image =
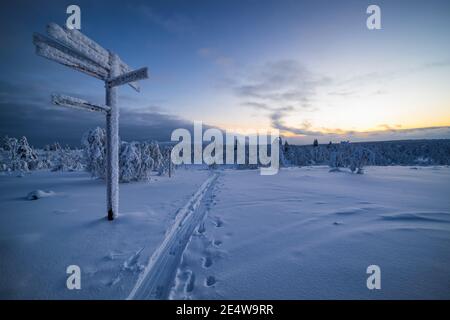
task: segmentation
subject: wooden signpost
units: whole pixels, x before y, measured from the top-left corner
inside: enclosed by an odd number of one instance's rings
[[[137,81],[148,78],[148,68],[133,70],[127,65],[114,53],[105,49],[76,29],[70,30],[53,23],[47,25],[47,36],[36,33],[33,36],[33,42],[36,47],[36,53],[41,56],[97,78],[105,82],[106,94],[106,105],[97,105],[81,99],[58,94],[52,95],[52,102],[56,105],[102,113],[106,115],[106,142],[107,164],[107,214],[108,220],[112,220],[118,216],[119,200],[119,137],[118,133],[119,127],[119,113],[117,87],[126,83],[138,92],[140,91]]]

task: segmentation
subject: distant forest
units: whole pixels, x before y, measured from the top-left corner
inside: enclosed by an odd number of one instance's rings
[[[450,139],[437,139],[435,140],[411,140],[391,141],[369,142],[355,142],[353,143],[346,141],[339,143],[318,144],[316,140],[312,145],[290,145],[285,141],[282,147],[284,159],[286,165],[309,165],[330,164],[334,156],[341,155],[359,153],[364,152],[366,159],[366,165],[375,165],[379,166],[394,165],[450,165]]]

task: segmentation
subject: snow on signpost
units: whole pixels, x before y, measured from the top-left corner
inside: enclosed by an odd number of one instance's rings
[[[51,99],[54,104],[67,107],[102,113],[106,115],[106,127],[107,139],[106,143],[107,157],[107,216],[110,221],[118,216],[119,200],[119,137],[118,133],[119,127],[119,108],[117,102],[117,86],[128,84],[139,93],[139,87],[136,81],[148,78],[148,71],[146,67],[134,71],[115,54],[105,49],[76,29],[70,30],[51,22],[47,27],[47,36],[36,33],[33,36],[33,42],[36,47],[36,53],[41,56],[97,78],[105,82],[106,94],[106,105],[97,105],[81,99],[63,95],[54,94]]]

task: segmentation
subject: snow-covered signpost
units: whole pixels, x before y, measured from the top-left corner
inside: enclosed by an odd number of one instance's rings
[[[81,99],[60,95],[53,95],[52,100],[54,104],[67,107],[103,113],[106,115],[106,126],[107,140],[106,144],[107,156],[107,218],[112,221],[118,215],[119,199],[119,137],[118,133],[119,127],[119,112],[117,92],[117,86],[128,84],[139,93],[139,87],[136,81],[148,78],[148,72],[147,67],[132,71],[116,54],[105,49],[76,29],[71,30],[52,23],[47,26],[47,36],[36,33],[33,36],[33,42],[36,47],[36,53],[41,56],[97,78],[105,82],[106,94],[106,105],[96,105]]]

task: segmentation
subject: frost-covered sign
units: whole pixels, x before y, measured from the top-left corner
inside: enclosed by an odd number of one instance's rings
[[[107,81],[107,85],[111,87],[119,86],[125,84],[139,80],[148,78],[148,69],[149,68],[146,67],[133,71],[128,72],[111,79]]]
[[[106,126],[107,140],[106,144],[107,156],[107,215],[109,220],[113,220],[118,215],[119,199],[119,137],[118,132],[119,110],[117,102],[117,86],[128,84],[139,93],[139,87],[136,81],[148,78],[148,71],[146,67],[134,71],[114,53],[105,49],[95,42],[75,29],[69,29],[52,23],[47,26],[47,36],[36,33],[33,36],[33,42],[36,47],[36,53],[41,56],[97,78],[105,82],[106,94],[106,105],[97,105],[81,99],[62,95],[53,95],[52,100],[54,104],[67,107],[103,113],[106,117]]]

